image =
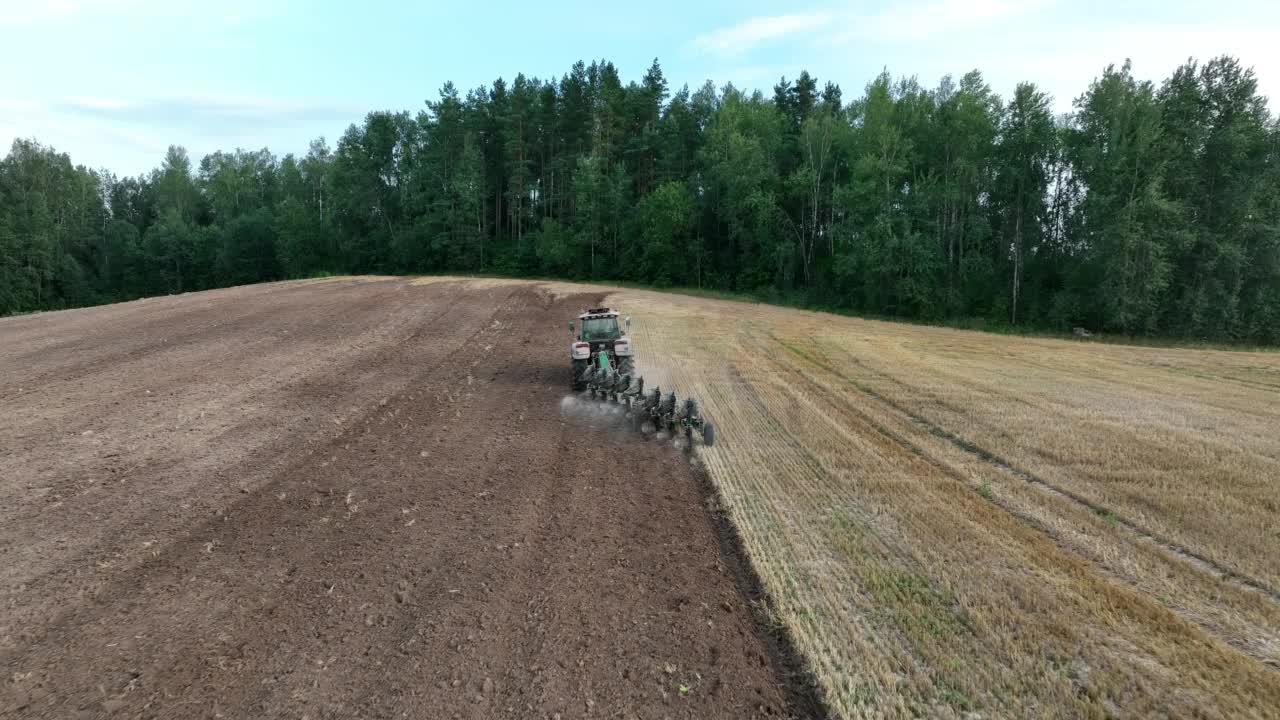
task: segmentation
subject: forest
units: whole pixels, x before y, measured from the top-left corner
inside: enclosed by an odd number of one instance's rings
[[[711,84],[672,91],[656,59],[639,81],[625,82],[610,61],[578,62],[558,79],[517,76],[462,93],[449,82],[417,112],[373,112],[331,144],[316,138],[304,156],[240,149],[215,152],[195,161],[181,146],[171,146],[157,169],[136,178],[82,166],[35,140],[17,139],[0,165],[0,314],[73,307],[239,284],[340,273],[408,274],[457,272],[615,281],[731,292],[811,307],[932,322],[978,321],[1005,327],[1053,331],[1084,327],[1094,332],[1248,344],[1280,344],[1280,122],[1272,116],[1252,71],[1226,55],[1203,63],[1191,59],[1159,84],[1135,78],[1129,64],[1106,67],[1063,114],[1035,83],[1021,83],[1007,99],[996,94],[978,70],[925,87],[916,79],[879,74],[856,99],[804,72],[764,93]]]

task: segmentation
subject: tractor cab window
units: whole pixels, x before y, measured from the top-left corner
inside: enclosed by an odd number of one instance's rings
[[[620,337],[618,322],[616,317],[583,318],[582,323],[581,340],[586,341],[596,341],[614,339]]]

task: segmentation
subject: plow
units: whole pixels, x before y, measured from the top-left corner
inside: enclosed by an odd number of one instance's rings
[[[576,335],[570,352],[574,389],[593,401],[621,406],[634,427],[650,426],[657,431],[683,435],[690,444],[697,435],[707,447],[715,444],[715,426],[702,415],[697,400],[692,398],[678,399],[675,392],[664,393],[659,386],[646,389],[644,379],[636,371],[633,359],[634,347],[623,329],[630,326],[630,317],[621,318],[618,311],[608,308],[593,308],[579,315],[580,327],[571,321],[570,328]]]

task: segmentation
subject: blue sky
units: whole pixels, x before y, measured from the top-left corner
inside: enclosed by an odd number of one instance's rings
[[[768,90],[782,74],[793,78],[802,69],[841,85],[848,99],[883,68],[933,86],[941,76],[980,68],[997,92],[1007,96],[1021,79],[1038,82],[1064,111],[1106,64],[1132,58],[1136,75],[1158,81],[1189,55],[1203,59],[1229,52],[1257,70],[1262,92],[1274,98],[1280,87],[1280,1],[1256,0],[1099,2],[1094,0],[908,0],[904,2],[633,2],[410,3],[370,0],[360,3],[282,0],[0,0],[0,141],[6,150],[14,137],[33,137],[71,155],[75,162],[124,174],[144,173],[158,164],[168,144],[184,144],[195,158],[217,149],[269,147],[278,154],[304,151],[310,139],[324,134],[333,143],[346,127],[372,109],[418,110],[449,79],[463,90],[520,72],[539,77],[560,76],[576,59],[608,58],[618,64],[625,80],[637,79],[657,56],[673,88],[706,80]]]

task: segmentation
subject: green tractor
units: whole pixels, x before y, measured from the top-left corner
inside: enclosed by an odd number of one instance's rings
[[[599,357],[606,357],[610,368],[627,375],[634,371],[633,350],[631,342],[625,331],[630,325],[630,317],[622,317],[618,310],[602,307],[588,310],[579,315],[576,323],[571,320],[569,327],[574,336],[571,348],[571,367],[574,390],[586,389],[585,375],[600,367]]]
[[[596,308],[579,315],[578,324],[570,321],[570,329],[576,333],[571,351],[573,389],[584,393],[592,400],[621,404],[626,408],[635,426],[650,424],[658,431],[674,434],[681,433],[691,445],[695,434],[700,435],[707,447],[713,446],[716,438],[714,425],[702,415],[697,401],[690,397],[680,402],[673,391],[665,395],[656,387],[646,394],[644,380],[635,371],[633,350],[630,340],[623,332],[623,327],[630,328],[630,317],[624,317],[619,325],[620,312],[607,308]]]

